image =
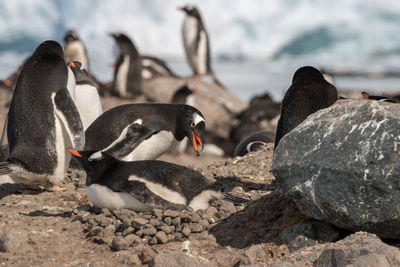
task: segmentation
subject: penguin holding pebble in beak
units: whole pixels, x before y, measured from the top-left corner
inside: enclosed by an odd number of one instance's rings
[[[128,104],[115,107],[105,112],[93,122],[85,132],[86,141],[85,150],[93,150],[106,152],[119,160],[128,161],[156,159],[164,153],[172,146],[174,139],[181,141],[185,136],[190,140],[197,155],[200,155],[200,146],[203,150],[203,144],[202,140],[205,129],[205,119],[201,112],[192,106],[181,104],[142,103],[138,104]]]
[[[63,50],[60,44],[55,41],[45,41],[39,45],[33,54],[25,63],[18,78],[8,114],[7,133],[9,148],[9,154],[7,160],[0,163],[0,174],[8,174],[15,180],[23,184],[44,184],[48,189],[48,185],[58,185],[64,179],[71,157],[66,151],[66,147],[73,147],[77,149],[82,149],[84,145],[84,132],[78,111],[70,94],[74,89],[75,81],[64,60]],[[52,187],[57,191],[60,187]]]
[[[134,210],[138,212],[150,211],[155,208],[181,210],[187,207],[194,209],[192,210],[206,209],[212,200],[217,199],[226,199],[231,201],[241,203],[248,201],[219,191],[213,188],[213,185],[202,175],[198,172],[185,167],[161,161],[150,160],[130,162],[119,161],[108,154],[100,151],[76,151],[68,148],[68,151],[78,159],[82,164],[87,172],[86,191],[89,199],[96,207],[105,208],[112,210],[125,208]]]

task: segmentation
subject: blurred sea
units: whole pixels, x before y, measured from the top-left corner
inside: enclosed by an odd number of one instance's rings
[[[336,1],[322,0],[251,0],[247,1],[233,0],[198,0],[193,2],[199,7],[210,36],[213,59],[213,67],[219,78],[227,87],[244,100],[248,100],[254,95],[268,92],[279,101],[290,84],[294,70],[306,64],[341,72],[346,71],[367,72],[376,74],[370,77],[336,77],[336,84],[339,89],[357,89],[376,92],[400,90],[400,77],[384,78],[379,75],[386,72],[400,72],[400,0],[340,0]],[[150,54],[166,60],[173,70],[180,75],[189,75],[190,71],[185,61],[182,42],[181,29],[184,15],[175,8],[186,3],[180,0],[138,0],[134,1],[108,0],[65,1],[59,0],[2,0],[0,7],[0,77],[5,77],[16,69],[23,59],[32,53],[39,43],[47,39],[62,40],[64,33],[69,29],[76,29],[87,47],[92,71],[102,82],[112,79],[112,70],[107,64],[114,61],[115,49],[112,39],[107,34],[111,32],[124,32],[131,37],[142,54]]]

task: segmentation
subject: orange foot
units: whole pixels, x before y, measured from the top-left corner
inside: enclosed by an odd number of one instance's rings
[[[53,185],[49,187],[47,187],[44,189],[50,192],[57,192],[66,191],[66,188],[61,187],[57,185]]]

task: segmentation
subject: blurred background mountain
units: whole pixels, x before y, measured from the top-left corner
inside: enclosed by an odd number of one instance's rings
[[[253,95],[268,91],[275,99],[280,100],[285,90],[291,82],[292,75],[297,68],[304,65],[311,65],[341,72],[359,71],[377,74],[371,77],[336,77],[337,88],[371,90],[378,92],[399,89],[400,77],[380,78],[379,73],[390,72],[400,72],[400,0],[344,0],[336,1],[322,0],[318,1],[306,0],[252,0],[248,1],[232,0],[200,0],[191,2],[198,6],[210,36],[214,69],[221,81],[242,99],[249,100]],[[112,32],[124,32],[133,39],[140,53],[153,55],[164,59],[176,73],[188,76],[191,72],[186,62],[181,36],[184,14],[175,8],[188,2],[175,0],[141,0],[131,1],[117,0],[109,1],[103,0],[71,1],[53,0],[1,0],[0,5],[0,77],[4,77],[13,72],[30,53],[46,38],[61,41],[66,31],[70,29],[77,30],[88,51],[92,72],[102,81],[111,81],[113,70],[107,65],[115,60],[115,49],[113,40],[108,34]]]

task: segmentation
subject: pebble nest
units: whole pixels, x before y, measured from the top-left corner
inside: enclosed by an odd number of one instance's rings
[[[88,205],[82,206],[74,210],[72,216],[74,221],[79,221],[85,225],[85,237],[95,243],[108,245],[113,250],[118,251],[141,244],[155,245],[156,244],[164,244],[173,241],[183,241],[189,238],[191,234],[207,232],[215,226],[218,222],[243,209],[244,205],[235,205],[229,201],[217,200],[212,203],[206,210],[193,211],[192,209],[186,209],[181,211],[166,209],[168,210],[155,209],[151,212],[137,212],[127,209],[123,209],[111,211],[107,209],[101,209]]]

